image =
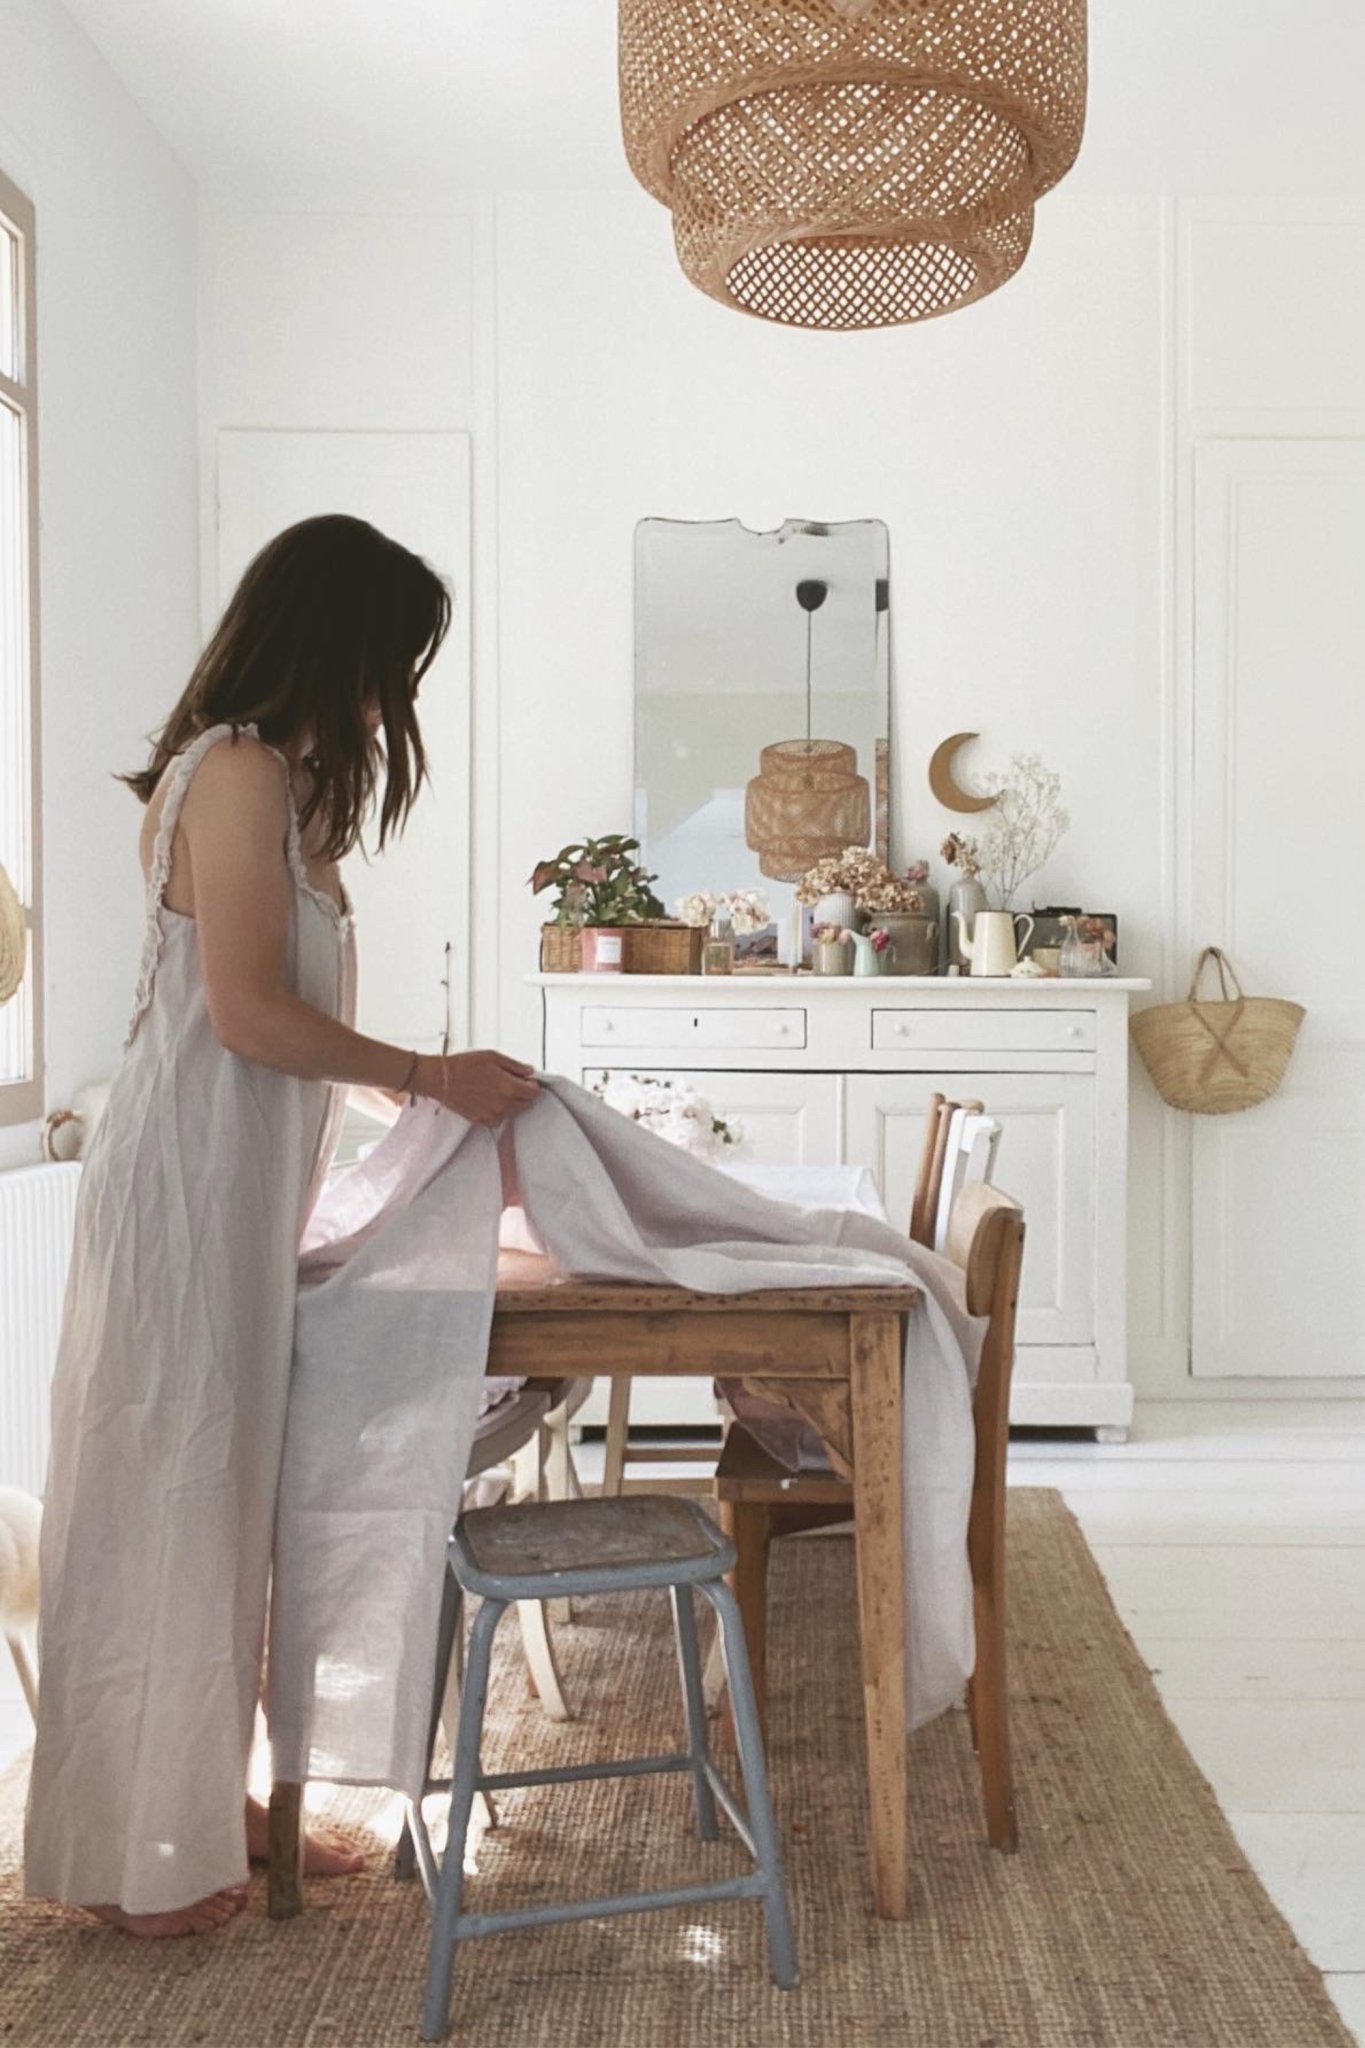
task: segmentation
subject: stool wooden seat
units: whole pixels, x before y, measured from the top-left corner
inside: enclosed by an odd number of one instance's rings
[[[714,1524],[684,1501],[671,1497],[642,1495],[543,1504],[521,1503],[465,1513],[455,1530],[453,1548],[461,1581],[468,1590],[483,1594],[497,1579],[500,1598],[515,1581],[515,1598],[549,1598],[575,1588],[566,1583],[586,1572],[596,1578],[606,1571],[630,1569],[649,1573],[641,1584],[680,1582],[678,1568],[694,1564],[704,1576],[730,1548]]]

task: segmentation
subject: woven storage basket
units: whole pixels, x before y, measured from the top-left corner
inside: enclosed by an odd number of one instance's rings
[[[0,865],[0,1004],[7,1002],[16,994],[24,976],[27,962],[27,926],[22,906],[4,869]]]
[[[1200,954],[1186,1001],[1153,1007],[1132,1018],[1131,1033],[1155,1086],[1169,1105],[1195,1114],[1216,1115],[1237,1112],[1259,1104],[1275,1093],[1283,1078],[1305,1011],[1300,1005],[1281,999],[1244,996],[1231,964],[1217,947],[1208,947]],[[1200,1000],[1197,991],[1206,965],[1212,959],[1217,969],[1221,994],[1218,1000]]]
[[[699,974],[705,932],[668,919],[615,927],[622,939],[623,972],[645,974]],[[578,973],[581,967],[581,942],[579,928],[554,924],[542,925],[541,968],[546,973]]]

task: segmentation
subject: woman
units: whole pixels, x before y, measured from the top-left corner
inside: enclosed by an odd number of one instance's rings
[[[360,520],[334,515],[305,521],[278,536],[251,563],[142,772],[123,777],[147,807],[139,845],[149,908],[142,971],[123,1060],[84,1169],[53,1399],[53,1444],[42,1541],[41,1686],[26,1843],[26,1890],[81,1906],[137,1936],[179,1935],[221,1927],[242,1906],[248,1856],[264,1852],[264,1814],[244,1793],[260,1665],[292,1333],[298,1241],[330,1159],[347,1085],[433,1098],[473,1123],[500,1124],[537,1098],[530,1068],[492,1051],[438,1058],[356,1033],[352,915],[337,871],[378,796],[379,846],[401,829],[426,772],[415,700],[450,622],[449,593],[425,563]],[[314,1842],[311,1867],[324,1872],[357,1868],[356,1854]]]

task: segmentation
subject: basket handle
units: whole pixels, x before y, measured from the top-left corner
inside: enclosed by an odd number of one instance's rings
[[[1201,1080],[1207,1085],[1220,1060],[1226,1060],[1244,1080],[1249,1073],[1243,1062],[1232,1050],[1229,1042],[1243,1013],[1246,998],[1231,963],[1218,947],[1208,946],[1201,952],[1192,978],[1188,999],[1195,1018],[1211,1042],[1201,1073]],[[1206,964],[1211,958],[1216,966],[1223,1004],[1231,1006],[1231,1015],[1217,1028],[1200,1007],[1197,991]],[[1235,994],[1229,993],[1229,981]]]
[[[1235,999],[1239,1004],[1245,1000],[1241,984],[1231,963],[1221,949],[1215,946],[1207,946],[1201,951],[1192,976],[1187,1001],[1196,1002],[1199,984],[1207,962],[1212,960],[1215,964],[1219,979],[1222,1000],[1226,1002],[1235,1000],[1229,990],[1229,980],[1235,993]]]

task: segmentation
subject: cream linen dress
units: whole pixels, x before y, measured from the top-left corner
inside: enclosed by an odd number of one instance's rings
[[[235,728],[221,724],[203,732],[169,769],[147,892],[147,931],[134,1015],[107,1109],[85,1163],[52,1400],[52,1447],[41,1547],[41,1688],[25,1847],[28,1894],[147,1913],[174,1910],[247,1877],[243,1791],[257,1700],[292,1347],[300,1238],[328,1168],[345,1091],[278,1073],[226,1051],[210,1023],[193,918],[164,905],[176,821],[198,763]],[[285,977],[310,1004],[349,1023],[354,1015],[353,916],[309,883],[292,796],[284,858],[293,883]]]

